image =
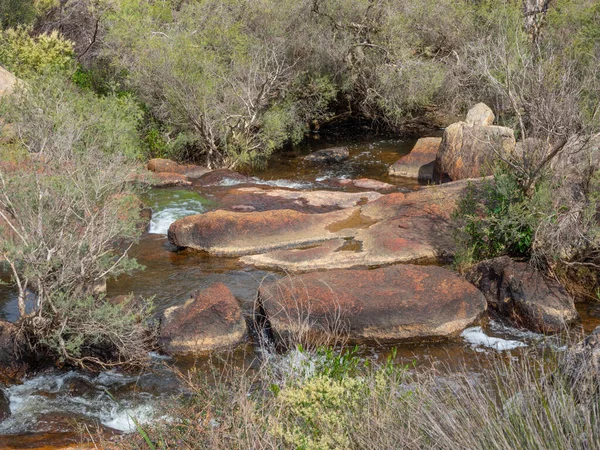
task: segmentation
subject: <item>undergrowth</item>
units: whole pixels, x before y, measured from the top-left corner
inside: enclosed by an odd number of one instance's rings
[[[186,379],[191,392],[177,406],[169,405],[170,420],[141,429],[138,435],[115,444],[115,448],[204,449],[399,449],[571,449],[600,448],[600,424],[598,420],[597,376],[579,377],[577,373],[593,373],[590,368],[571,364],[565,353],[555,352],[545,355],[533,351],[507,356],[497,354],[481,358],[481,370],[465,369],[449,373],[433,368],[404,366],[395,363],[393,356],[383,363],[370,363],[352,350],[344,352],[322,349],[312,353],[297,349],[257,370],[241,370],[230,364],[223,369],[189,375]]]

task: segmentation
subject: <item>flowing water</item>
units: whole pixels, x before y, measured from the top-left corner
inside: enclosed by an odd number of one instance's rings
[[[99,427],[106,432],[126,432],[134,430],[133,416],[142,424],[157,417],[158,405],[171,399],[182,390],[178,380],[162,363],[176,364],[182,371],[194,365],[202,368],[203,360],[165,361],[164,357],[153,355],[155,370],[137,376],[108,372],[93,376],[72,371],[47,373],[25,380],[22,384],[3,387],[10,402],[11,416],[0,424],[0,447],[24,448],[42,443],[61,445],[77,437],[71,421]],[[182,188],[155,189],[148,193],[145,201],[154,211],[148,232],[131,253],[146,269],[131,276],[123,276],[108,282],[107,295],[112,296],[131,293],[154,298],[158,315],[166,308],[182,303],[194,291],[203,289],[217,282],[225,283],[248,314],[252,309],[258,286],[267,277],[279,277],[283,274],[257,270],[240,262],[237,258],[220,258],[189,250],[178,251],[168,243],[166,236],[169,225],[178,218],[219,208],[219,203],[230,188],[241,182],[233,178],[224,180],[215,186]],[[390,139],[335,143],[350,146],[350,159],[334,168],[308,165],[301,160],[302,152],[291,151],[280,154],[266,170],[253,174],[250,184],[299,189],[333,189],[330,179],[369,178],[394,184],[398,190],[412,190],[418,185],[414,180],[388,177],[386,168],[413,147],[413,140]],[[532,345],[552,345],[560,349],[560,342],[536,334],[513,329],[489,320],[480,327],[469,328],[458,338],[447,341],[404,344],[397,346],[397,357],[401,363],[429,364],[433,361],[441,366],[456,368],[464,364],[476,367],[479,353],[504,351]],[[0,318],[11,321],[17,320],[16,292],[11,286],[0,284]],[[581,307],[583,331],[589,332],[600,323],[600,312],[591,307]],[[248,344],[234,353],[239,364],[252,362],[256,350]],[[360,350],[366,356],[381,358],[389,354],[389,349],[371,347]],[[329,146],[326,141],[311,142],[311,150]],[[9,273],[0,271],[0,280],[9,281]]]

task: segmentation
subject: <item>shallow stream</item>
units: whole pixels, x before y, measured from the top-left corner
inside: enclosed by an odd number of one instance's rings
[[[164,362],[176,364],[184,370],[192,364],[202,368],[203,360],[171,361],[154,354],[155,370],[137,376],[108,372],[94,376],[76,372],[61,372],[47,373],[25,380],[22,384],[4,387],[4,392],[10,401],[11,416],[0,424],[0,448],[25,448],[42,443],[51,446],[59,446],[78,437],[72,422],[76,420],[85,425],[99,423],[108,431],[128,432],[135,429],[131,416],[143,423],[158,417],[156,405],[169,400],[182,391],[176,376],[164,366]],[[108,281],[107,292],[109,296],[133,293],[154,298],[158,314],[166,308],[183,302],[193,291],[203,289],[216,282],[225,283],[247,312],[251,311],[258,286],[265,277],[279,277],[280,273],[261,271],[242,263],[236,258],[220,258],[193,251],[176,251],[165,238],[169,225],[178,218],[219,208],[221,199],[233,187],[239,187],[239,182],[226,179],[214,186],[158,189],[147,193],[146,203],[154,209],[149,231],[131,253],[146,268],[142,272]],[[296,189],[334,189],[329,181],[336,178],[369,178],[394,184],[398,190],[413,190],[419,185],[413,180],[388,177],[387,167],[412,149],[415,140],[387,139],[335,143],[350,147],[350,160],[334,167],[317,167],[305,164],[298,152],[280,153],[267,170],[252,174],[251,184]],[[480,352],[498,352],[530,345],[560,345],[559,341],[506,327],[494,321],[484,321],[481,328],[471,328],[459,338],[440,342],[414,343],[397,345],[397,357],[402,363],[431,364],[451,369],[465,364],[474,366]],[[17,320],[16,292],[9,286],[0,284],[0,318],[11,321]],[[582,329],[588,333],[600,323],[600,311],[581,305]],[[248,363],[255,357],[255,349],[249,344],[235,353],[237,362]],[[364,356],[385,357],[390,349],[369,347],[360,349]],[[328,142],[314,142],[310,150],[328,146]],[[8,280],[8,272],[0,272],[0,279]]]

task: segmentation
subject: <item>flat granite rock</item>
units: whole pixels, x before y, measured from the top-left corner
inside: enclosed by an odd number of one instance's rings
[[[171,243],[180,247],[187,247],[220,256],[239,256],[265,252],[277,249],[301,247],[333,239],[339,236],[345,223],[359,208],[350,208],[343,210],[320,214],[307,214],[292,210],[275,210],[245,213],[220,210],[189,216],[176,221],[169,227],[168,238]]]
[[[287,277],[261,286],[257,304],[257,313],[266,319],[276,339],[285,341],[291,338],[308,337],[317,341],[332,333],[351,342],[377,341],[382,342],[428,338],[437,338],[455,335],[478,319],[486,309],[485,297],[473,285],[447,269],[435,266],[416,266],[407,264],[390,266],[372,270],[332,270]]]
[[[221,256],[243,256],[242,261],[263,268],[297,271],[358,267],[373,267],[401,262],[431,261],[444,259],[455,251],[450,232],[450,216],[460,195],[472,180],[465,180],[456,183],[427,187],[411,193],[373,194],[379,197],[362,205],[324,213],[310,214],[290,209],[258,211],[248,213],[219,210],[182,218],[172,223],[168,234],[170,242],[178,247],[187,247]],[[298,201],[307,202],[311,195],[286,190],[292,198],[297,196]],[[318,194],[310,200],[317,203],[328,200]],[[357,198],[345,197],[351,205]],[[261,195],[268,196],[268,190]]]
[[[328,269],[374,267],[396,263],[425,262],[434,262],[445,259],[454,253],[454,244],[450,230],[450,215],[458,198],[470,181],[466,180],[439,186],[432,186],[408,194],[397,193],[386,195],[361,207],[347,223],[353,227],[344,229],[344,235],[325,243],[318,244],[310,248],[279,249],[274,251],[244,256],[241,261],[257,267],[267,269],[279,269],[294,272],[303,272]]]

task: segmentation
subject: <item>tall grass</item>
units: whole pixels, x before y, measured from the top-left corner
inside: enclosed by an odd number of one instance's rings
[[[145,431],[156,448],[173,449],[449,449],[600,449],[600,432],[597,372],[589,372],[595,367],[587,357],[571,358],[569,351],[546,354],[531,350],[516,356],[482,356],[480,370],[466,369],[441,374],[439,370],[397,365],[392,358],[382,364],[374,364],[358,356],[354,350],[338,351],[322,349],[312,352],[296,350],[257,369],[242,370],[231,364],[217,371],[190,374],[186,378],[191,393],[169,408],[170,422],[156,423]],[[146,436],[138,436],[116,443],[117,448],[148,448]]]

